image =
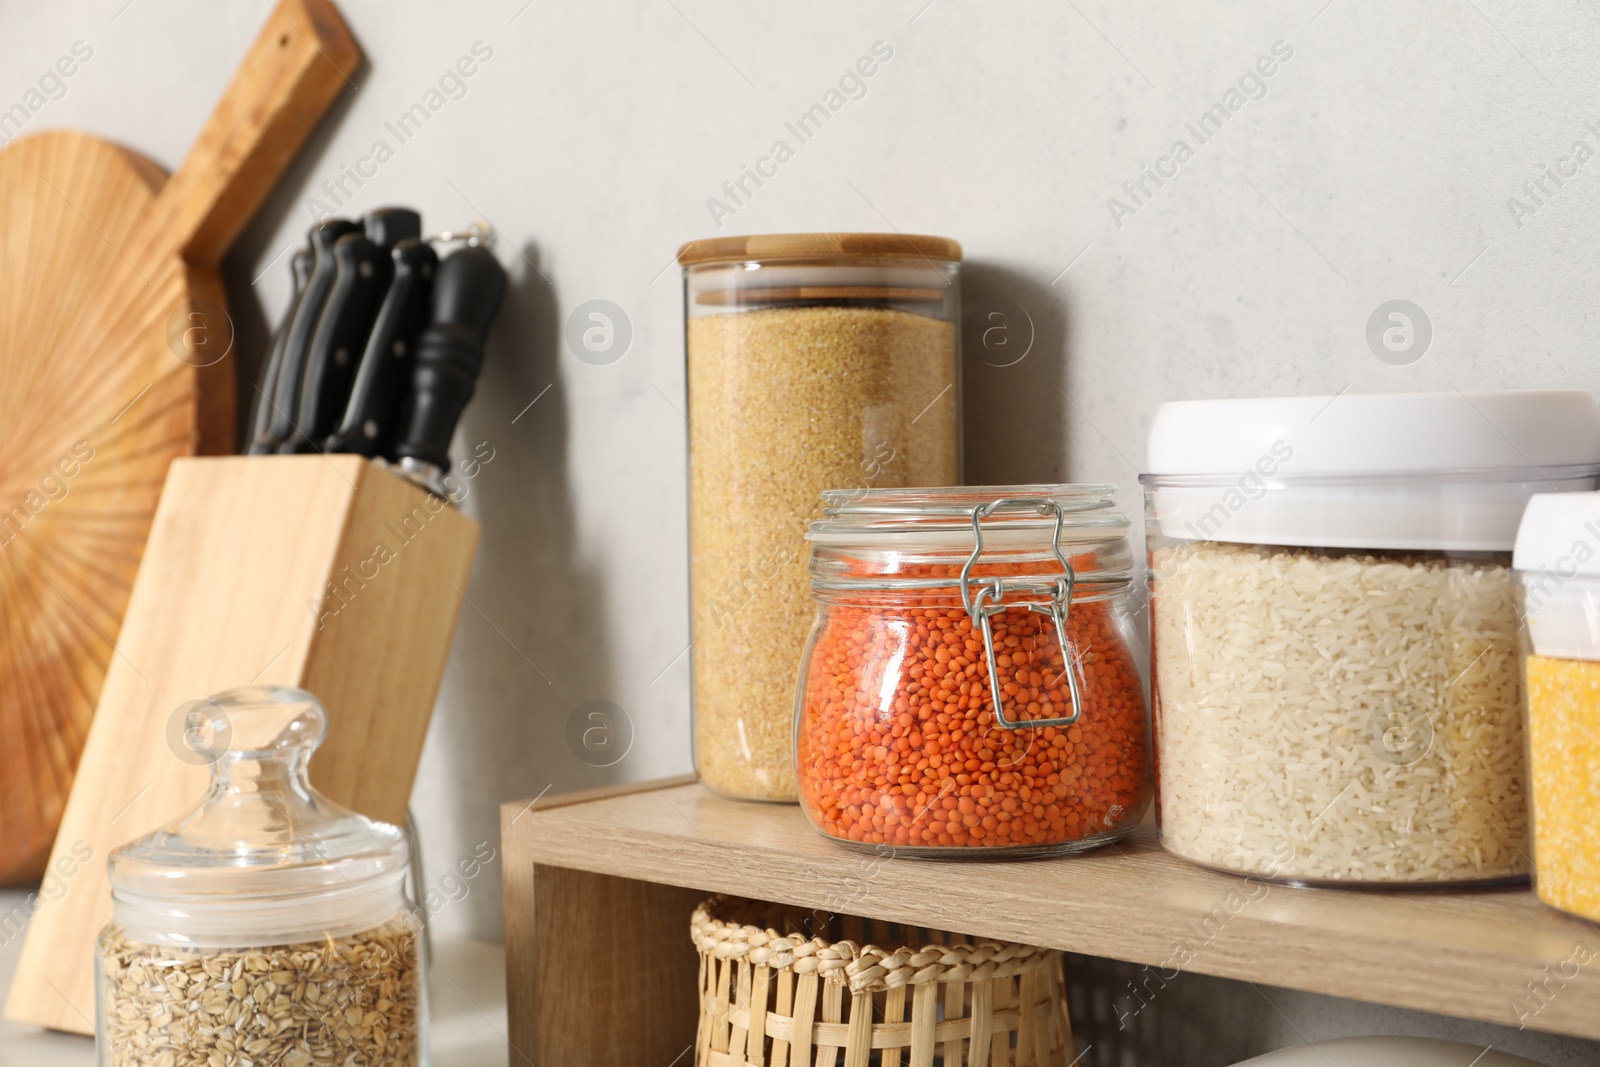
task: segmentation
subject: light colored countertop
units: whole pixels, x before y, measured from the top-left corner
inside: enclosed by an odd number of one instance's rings
[[[431,1054],[433,1063],[455,1067],[505,1067],[508,1057],[503,947],[494,944],[434,937],[430,983]],[[0,1067],[94,1067],[94,1041],[90,1037],[46,1031],[0,1019]],[[24,938],[20,935],[0,944],[0,1002],[7,994]],[[20,904],[25,894],[14,889],[0,891],[0,915]]]

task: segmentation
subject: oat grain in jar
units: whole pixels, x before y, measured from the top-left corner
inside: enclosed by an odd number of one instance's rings
[[[810,528],[815,618],[797,698],[796,757],[802,807],[817,830],[837,840],[913,856],[985,855],[1028,856],[1085,850],[1125,836],[1141,818],[1150,797],[1148,721],[1138,662],[1127,518],[1110,511],[1110,485],[1035,486],[828,492],[825,517]]]
[[[680,249],[685,288],[690,476],[690,534],[696,765],[704,785],[737,799],[795,800],[791,715],[797,657],[811,617],[804,535],[824,489],[954,485],[960,481],[958,243],[944,238],[890,234],[796,234],[699,240]]]
[[[410,855],[402,831],[340,808],[309,787],[308,759],[326,732],[326,713],[310,693],[277,687],[233,690],[189,707],[185,737],[197,757],[211,762],[211,785],[199,807],[169,825],[117,849],[108,861],[114,914],[96,945],[97,1050],[101,1067],[194,1067],[246,1063],[287,1067],[357,1064],[408,1067],[426,1064],[426,1002],[421,926],[402,889]]]

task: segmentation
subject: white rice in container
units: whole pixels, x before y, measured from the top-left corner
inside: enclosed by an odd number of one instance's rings
[[[1492,556],[1447,560],[1437,555],[1265,547],[1201,541],[1156,548],[1152,556],[1154,670],[1156,674],[1159,800],[1163,843],[1169,850],[1204,865],[1310,882],[1455,883],[1515,878],[1530,872],[1516,610],[1509,568]]]

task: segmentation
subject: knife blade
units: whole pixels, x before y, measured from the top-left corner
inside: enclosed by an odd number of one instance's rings
[[[485,343],[506,288],[506,272],[486,247],[468,246],[455,251],[440,263],[434,279],[431,321],[417,341],[410,391],[403,409],[400,438],[392,454],[402,473],[438,496],[450,498],[444,477],[450,466],[449,448],[459,417],[470,399],[485,356]]]
[[[391,253],[393,279],[378,312],[339,427],[323,443],[324,452],[354,453],[372,457],[390,454],[395,443],[404,395],[411,371],[416,340],[431,315],[431,295],[438,258],[432,247],[417,239],[400,240]]]
[[[257,386],[252,418],[248,430],[247,443],[255,441],[265,430],[271,418],[273,394],[282,359],[282,355],[297,309],[306,289],[313,263],[313,253],[310,245],[296,249],[291,258],[292,288],[290,298],[262,366],[260,382]]]
[[[306,357],[321,311],[334,280],[335,269],[333,247],[337,240],[360,229],[348,219],[330,218],[315,225],[307,236],[314,257],[311,272],[288,332],[278,364],[278,371],[272,394],[271,413],[265,428],[250,445],[248,453],[256,455],[275,453],[282,443],[294,434]]]
[[[340,237],[334,244],[335,277],[308,348],[294,433],[279,446],[280,454],[314,452],[320,442],[334,430],[346,406],[358,357],[366,344],[378,306],[392,274],[392,263],[384,251],[364,234],[354,233]]]

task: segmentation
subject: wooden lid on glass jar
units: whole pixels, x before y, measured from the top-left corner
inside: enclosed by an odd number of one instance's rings
[[[963,256],[959,242],[948,238],[916,234],[850,233],[802,233],[792,234],[730,236],[688,242],[679,249],[677,259],[684,266],[750,261],[801,260],[912,259],[959,262]]]

